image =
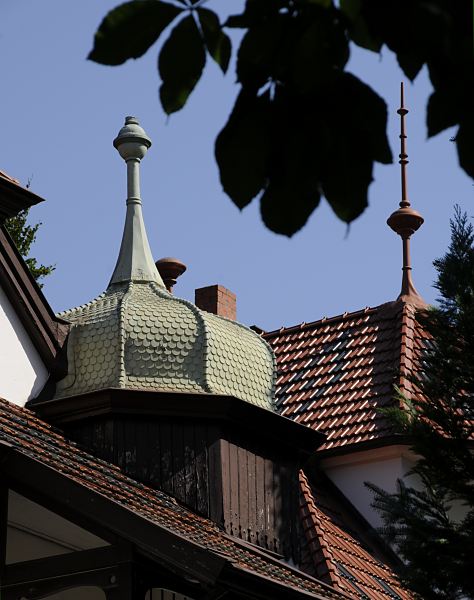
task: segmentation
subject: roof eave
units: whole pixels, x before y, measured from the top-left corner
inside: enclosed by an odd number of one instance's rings
[[[0,225],[4,222],[5,219],[10,218],[16,215],[21,211],[29,208],[39,203],[44,201],[44,199],[10,179],[0,176]]]
[[[0,286],[13,306],[21,322],[28,334],[45,365],[51,373],[63,373],[59,363],[59,352],[65,341],[69,328],[68,324],[55,316],[52,310],[4,226],[0,226]]]
[[[133,390],[110,388],[73,396],[50,400],[33,400],[28,403],[28,408],[35,411],[41,418],[60,426],[72,421],[107,414],[128,414],[214,420],[232,423],[246,431],[255,431],[261,439],[265,439],[292,447],[306,456],[312,455],[323,442],[325,437],[317,431],[271,411],[257,406],[233,396],[201,393],[197,394],[185,392]]]
[[[111,533],[134,544],[138,550],[146,556],[163,564],[173,572],[200,583],[206,587],[217,586],[245,592],[245,597],[274,600],[290,598],[296,600],[325,600],[349,597],[318,581],[318,585],[327,590],[328,595],[322,595],[296,588],[283,581],[278,581],[251,571],[227,558],[220,556],[201,545],[182,536],[126,508],[95,491],[85,488],[62,473],[15,449],[8,443],[0,441],[0,463],[3,484],[9,485],[23,493],[28,490],[34,490],[46,505],[54,509],[64,506],[69,519],[75,511],[85,518],[92,527],[109,528]]]

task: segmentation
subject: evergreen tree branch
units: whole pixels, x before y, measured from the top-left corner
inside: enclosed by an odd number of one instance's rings
[[[381,533],[390,544],[394,545],[405,564],[400,574],[406,585],[428,600],[450,600],[474,598],[474,562],[472,549],[474,536],[474,363],[474,229],[467,216],[456,207],[451,224],[451,242],[445,255],[434,262],[437,273],[436,288],[439,292],[438,306],[420,313],[416,317],[430,337],[419,359],[418,370],[410,377],[415,391],[409,399],[396,389],[400,407],[391,407],[382,411],[396,432],[409,436],[417,461],[404,480],[398,480],[396,493],[389,493],[370,483],[365,484],[374,492],[373,506],[381,515],[383,522]]]
[[[41,222],[32,225],[28,224],[29,209],[24,209],[15,216],[5,221],[5,227],[12,238],[18,250],[25,261],[32,275],[38,283],[39,287],[43,287],[41,280],[52,273],[56,269],[55,265],[47,265],[39,264],[36,258],[29,256],[32,245],[35,243],[38,230],[42,224]]]

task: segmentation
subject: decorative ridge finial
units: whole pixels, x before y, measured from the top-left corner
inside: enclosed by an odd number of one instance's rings
[[[400,116],[400,146],[399,163],[401,166],[401,186],[402,198],[400,203],[400,207],[409,207],[410,203],[408,199],[407,189],[406,166],[409,163],[406,148],[406,138],[407,140],[405,117],[408,112],[404,105],[404,83],[401,81],[400,100],[400,108],[396,111]]]
[[[124,125],[112,143],[127,164],[127,212],[121,246],[116,266],[109,285],[133,281],[138,282],[154,282],[164,288],[164,284],[155,265],[150,248],[143,219],[140,191],[140,178],[139,168],[140,162],[151,145],[151,141],[135,117],[127,116]]]
[[[424,221],[423,217],[411,207],[408,197],[407,187],[406,166],[409,162],[406,147],[406,130],[405,117],[408,112],[404,102],[404,85],[401,81],[400,108],[396,111],[400,116],[400,146],[399,163],[401,167],[401,191],[402,197],[397,210],[388,218],[387,223],[402,239],[403,249],[402,284],[401,291],[398,298],[409,300],[424,304],[412,281],[411,270],[410,241],[411,235],[417,231]]]

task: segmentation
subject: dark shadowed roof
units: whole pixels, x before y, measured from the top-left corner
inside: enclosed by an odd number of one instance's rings
[[[348,531],[344,516],[339,508],[335,499],[322,482],[318,482],[316,488],[309,483],[305,474],[300,471],[301,509],[303,525],[315,566],[317,577],[346,593],[355,600],[361,599],[374,600],[410,600],[415,597],[402,587],[391,569],[375,557],[373,549],[364,547],[366,540],[357,538],[357,532]]]
[[[328,586],[290,567],[284,563],[227,535],[212,522],[193,513],[162,492],[151,489],[125,476],[119,468],[93,457],[65,438],[61,433],[36,417],[30,411],[0,399],[0,444],[5,452],[0,463],[0,470],[11,476],[16,476],[8,471],[8,459],[9,453],[29,461],[30,466],[74,483],[75,489],[93,495],[95,500],[90,506],[97,506],[106,502],[111,512],[118,507],[125,510],[119,522],[125,527],[127,515],[132,515],[148,528],[155,528],[155,539],[160,530],[173,534],[180,543],[187,542],[201,553],[205,552],[224,563],[222,571],[227,573],[226,577],[250,575],[255,579],[253,585],[259,582],[286,587],[289,597],[294,592],[311,593],[314,598],[333,599],[346,597]],[[108,513],[103,512],[104,519],[108,519]],[[133,535],[137,536],[137,529],[134,529]],[[82,510],[89,510],[86,504]],[[24,479],[30,475],[26,471]],[[47,486],[45,478],[42,485]]]
[[[0,170],[0,224],[5,219],[14,216],[19,212],[43,201],[43,199],[21,185],[19,181]]]
[[[413,369],[413,356],[422,349],[426,336],[415,318],[415,306],[402,300],[380,306],[265,333],[264,337],[272,346],[277,358],[276,404],[280,414],[324,433],[327,438],[320,449],[327,450],[374,440],[387,440],[391,432],[386,420],[377,410],[394,402],[394,383],[409,393],[406,375]]]

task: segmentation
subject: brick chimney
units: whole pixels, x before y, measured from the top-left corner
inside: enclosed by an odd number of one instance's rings
[[[195,290],[195,305],[206,311],[232,320],[236,320],[236,295],[231,291],[220,285],[214,285],[201,288]]]

